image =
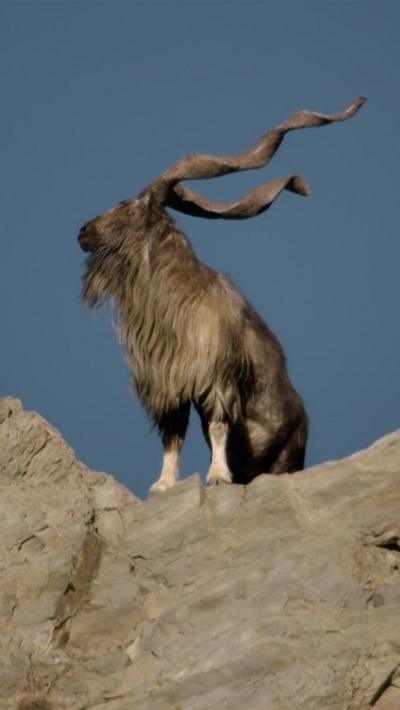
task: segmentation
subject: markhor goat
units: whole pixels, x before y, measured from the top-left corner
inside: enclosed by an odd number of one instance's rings
[[[178,458],[187,427],[191,402],[199,413],[206,439],[211,449],[211,463],[207,477],[208,484],[221,481],[246,483],[260,473],[295,472],[303,467],[307,430],[307,419],[301,399],[290,383],[281,346],[259,316],[225,276],[212,270],[198,261],[187,239],[166,212],[166,206],[194,216],[210,218],[243,219],[263,213],[284,189],[303,195],[310,193],[302,179],[296,175],[268,182],[241,199],[228,204],[214,202],[178,185],[182,180],[209,178],[266,165],[280,145],[285,134],[292,129],[320,126],[352,117],[366,100],[360,97],[342,112],[329,116],[306,111],[295,113],[285,122],[268,132],[251,148],[239,156],[227,158],[196,154],[186,156],[150,184],[136,199],[120,202],[116,207],[88,222],[80,229],[79,240],[82,249],[89,252],[82,292],[84,301],[96,307],[109,295],[115,308],[119,331],[137,393],[146,409],[158,426],[164,447],[163,465],[160,477],[150,490],[164,491],[178,480]]]

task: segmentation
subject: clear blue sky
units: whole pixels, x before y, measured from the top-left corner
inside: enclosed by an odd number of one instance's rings
[[[248,2],[24,2],[0,3],[1,151],[2,253],[0,263],[1,314],[0,393],[20,397],[26,408],[37,410],[60,430],[82,461],[92,468],[110,472],[142,498],[159,473],[162,446],[129,386],[129,376],[107,313],[92,314],[81,305],[79,297],[83,258],[75,239],[81,224],[121,199],[132,196],[179,157],[194,150],[229,155],[247,148],[263,132],[302,107],[330,113],[341,109],[359,94],[369,95],[368,103],[351,122],[291,134],[267,169],[195,185],[206,195],[231,200],[266,180],[297,171],[311,185],[312,195],[307,200],[286,192],[265,215],[245,222],[213,222],[177,215],[178,224],[184,229],[201,259],[214,268],[227,272],[279,337],[285,349],[292,381],[304,398],[311,421],[307,465],[349,454],[399,426],[400,372],[399,284],[400,258],[398,176],[400,160],[399,135],[400,5],[394,2]],[[207,471],[208,453],[194,413],[182,458],[182,475]]]

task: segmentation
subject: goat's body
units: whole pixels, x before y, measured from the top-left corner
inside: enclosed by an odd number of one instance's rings
[[[86,297],[95,302],[107,294],[111,296],[116,310],[119,333],[128,361],[134,386],[141,400],[163,435],[187,420],[190,403],[198,410],[208,444],[210,423],[226,422],[227,427],[226,458],[234,481],[246,482],[261,472],[295,471],[303,466],[306,431],[306,419],[301,400],[289,382],[281,346],[257,314],[225,276],[208,268],[197,260],[188,241],[163,210],[154,216],[151,228],[130,232],[117,249],[103,250],[90,257],[86,281]],[[95,294],[95,284],[102,286]]]

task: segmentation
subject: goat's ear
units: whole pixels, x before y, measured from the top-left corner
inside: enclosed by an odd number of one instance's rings
[[[141,193],[140,194],[138,200],[139,198],[140,203],[145,209],[151,207],[152,203],[154,203],[154,196],[151,190],[146,189]]]
[[[292,114],[289,119],[266,133],[250,148],[238,156],[228,157],[220,157],[193,153],[183,158],[150,184],[142,194],[150,192],[160,206],[168,206],[191,215],[212,218],[220,218],[241,219],[253,216],[266,210],[282,190],[286,189],[303,195],[309,192],[302,179],[294,175],[267,183],[258,188],[242,199],[225,205],[206,199],[187,189],[178,187],[178,183],[183,180],[212,178],[239,171],[264,167],[271,159],[281,144],[286,133],[292,130],[310,127],[317,127],[346,120],[354,116],[366,101],[366,97],[359,97],[344,110],[335,114],[328,115],[307,111],[302,111]]]
[[[151,189],[145,189],[140,194],[132,203],[134,210],[138,208],[140,211],[141,218],[143,221],[143,225],[145,229],[151,229],[160,219],[160,210],[162,206],[157,196],[153,193]]]

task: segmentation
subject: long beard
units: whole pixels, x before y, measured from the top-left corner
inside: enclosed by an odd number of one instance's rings
[[[104,248],[100,248],[91,254],[86,261],[86,268],[82,278],[81,299],[92,308],[99,308],[107,297],[111,297],[116,296],[122,285],[126,276],[126,267],[118,251],[108,249]]]

